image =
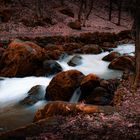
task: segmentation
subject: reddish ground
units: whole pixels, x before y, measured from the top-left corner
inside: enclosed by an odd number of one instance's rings
[[[102,0],[95,1],[92,12],[86,24],[86,27],[81,27],[83,28],[79,31],[80,30],[74,30],[67,26],[68,23],[77,19],[78,11],[79,10],[78,5],[76,5],[66,1],[65,3],[65,7],[69,7],[74,13],[75,17],[73,18],[67,16],[60,13],[59,10],[63,8],[61,6],[59,1],[52,0],[52,1],[48,0],[45,6],[43,11],[44,13],[44,17],[46,17],[51,18],[54,24],[55,25],[46,24],[48,23],[43,23],[44,25],[43,26],[29,27],[25,25],[27,21],[31,22],[35,20],[35,9],[34,5],[33,0],[28,0],[30,1],[26,1],[26,7],[22,7],[18,2],[16,5],[12,5],[12,4],[6,7],[7,8],[11,10],[11,16],[10,20],[6,23],[0,23],[0,38],[6,38],[18,36],[36,36],[63,35],[77,35],[84,32],[93,32],[97,31],[102,32],[121,32],[119,31],[130,29],[132,24],[132,20],[128,14],[124,12],[122,14],[121,25],[119,26],[116,25],[117,21],[117,16],[118,12],[114,10],[112,16],[112,22],[108,21],[108,13],[109,13],[107,0],[104,1]],[[5,8],[4,6],[0,6],[1,9]]]

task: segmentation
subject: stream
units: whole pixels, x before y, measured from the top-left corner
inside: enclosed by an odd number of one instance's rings
[[[9,78],[1,77],[0,80],[0,132],[1,132],[17,128],[18,127],[31,123],[33,119],[35,111],[43,106],[48,102],[44,100],[37,102],[35,105],[28,107],[23,106],[17,103],[27,96],[27,93],[33,86],[38,85],[43,85],[44,87],[44,93],[45,95],[45,90],[49,83],[53,77],[54,76],[50,77],[35,77],[13,78]],[[97,75],[101,78],[106,79],[117,78],[121,77],[122,73],[122,71],[108,69],[109,62],[102,61],[102,58],[108,54],[110,53],[108,52],[103,52],[103,53],[96,55],[80,55],[82,58],[82,64],[78,66],[74,67],[69,66],[67,63],[73,56],[69,56],[60,61],[56,61],[62,66],[63,70],[64,71],[74,69],[76,69],[80,71],[84,74],[86,75],[90,73],[93,73]],[[125,45],[120,45],[116,48],[112,50],[115,51],[122,53],[120,54],[126,54],[135,55],[131,52],[135,52],[135,48],[133,44],[123,44]],[[70,102],[76,102],[80,96],[80,92],[78,95],[73,95]]]

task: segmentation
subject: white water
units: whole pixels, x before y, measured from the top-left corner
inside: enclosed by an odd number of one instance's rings
[[[6,126],[10,129],[29,123],[33,118],[33,114],[35,110],[42,106],[47,102],[44,101],[40,101],[33,106],[27,108],[15,105],[21,100],[24,99],[27,95],[27,93],[33,86],[38,85],[44,85],[46,88],[49,83],[51,79],[52,78],[42,77],[27,77],[25,78],[4,78],[4,80],[0,80],[0,120],[1,120],[0,124],[0,128]],[[102,61],[102,58],[108,54],[110,52],[106,52],[96,55],[81,55],[82,57],[82,65],[75,67],[68,66],[67,63],[72,57],[71,55],[60,62],[58,61],[62,67],[64,71],[72,69],[76,69],[82,72],[86,75],[90,73],[93,73],[97,75],[102,78],[108,79],[111,78],[120,77],[122,73],[121,71],[112,70],[108,69],[109,62]],[[119,46],[113,50],[119,52],[123,54],[125,53],[129,53],[134,52],[134,45],[121,45]],[[70,101],[72,102],[76,102],[79,98],[80,97],[80,93],[76,94],[78,93],[75,92]],[[11,123],[9,125],[8,121],[9,122]]]
[[[46,87],[49,83],[51,79],[52,78],[40,77],[28,77],[24,78],[5,78],[4,80],[0,81],[0,108],[16,102],[17,102],[22,99],[26,97],[27,95],[27,93],[31,88],[32,87],[36,85],[44,85]],[[44,89],[45,91],[45,88]]]
[[[68,65],[67,66],[67,62],[73,57],[71,56],[70,56],[63,60],[63,62],[59,62],[58,60],[58,62],[62,67],[64,71],[72,69],[75,69],[80,71],[84,74],[86,75],[90,73],[93,73],[97,75],[101,78],[107,79],[111,78],[120,77],[122,74],[122,72],[118,71],[113,71],[115,70],[108,69],[109,62],[102,61],[102,58],[107,55],[109,54],[109,52],[105,52],[97,55],[81,55],[82,57],[82,64],[78,66],[74,67],[72,67]]]
[[[80,87],[78,88],[74,91],[73,95],[70,100],[69,102],[71,103],[75,103],[78,102],[79,99],[81,95],[81,92]]]
[[[118,53],[125,54],[130,54],[136,51],[135,50],[134,44],[128,44],[130,45],[126,44],[122,44],[124,45],[118,45],[118,47],[113,49],[113,51],[120,52]]]

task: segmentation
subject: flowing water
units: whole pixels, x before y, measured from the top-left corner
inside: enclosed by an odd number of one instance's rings
[[[19,105],[18,102],[23,99],[27,96],[27,93],[33,86],[38,85],[44,85],[44,92],[45,94],[45,89],[48,85],[52,78],[53,77],[27,77],[23,78],[0,78],[0,132],[3,131],[12,129],[29,123],[33,121],[34,112],[39,108],[46,104],[46,101],[40,101],[38,102],[34,105],[30,107],[27,107]],[[72,69],[76,69],[80,71],[84,74],[86,75],[90,73],[93,73],[97,75],[101,78],[107,79],[112,78],[121,77],[122,73],[121,71],[113,70],[108,69],[109,62],[102,61],[102,58],[108,54],[110,53],[108,52],[103,52],[103,53],[96,55],[81,55],[82,57],[82,64],[78,66],[74,67],[68,66],[67,63],[72,57],[73,56],[69,56],[62,60],[57,62],[62,66],[62,67],[64,71]],[[133,55],[134,49],[134,45],[129,44],[126,45],[121,45],[114,49],[114,51],[120,52],[122,54],[126,53],[129,54]],[[70,102],[77,102],[80,96],[80,92],[77,89],[71,98]]]

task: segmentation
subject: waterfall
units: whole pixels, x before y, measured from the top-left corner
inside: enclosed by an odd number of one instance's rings
[[[81,90],[79,86],[74,92],[69,102],[72,103],[77,103],[78,102],[81,95]]]

